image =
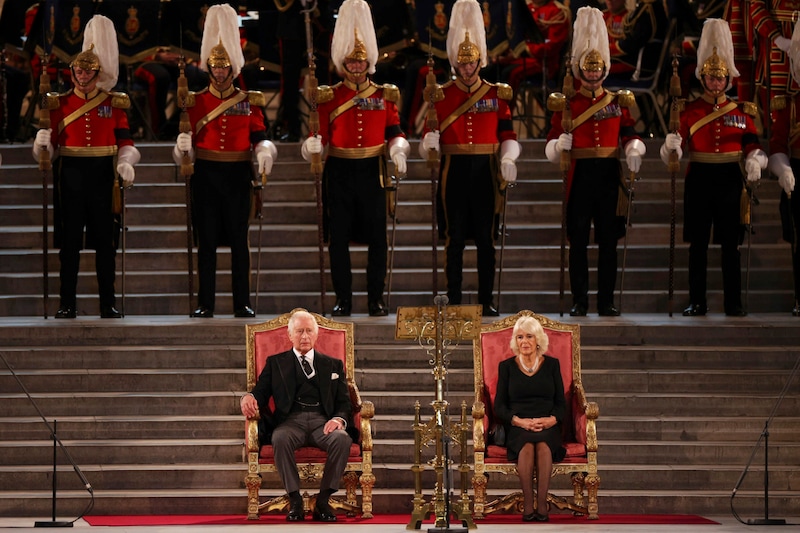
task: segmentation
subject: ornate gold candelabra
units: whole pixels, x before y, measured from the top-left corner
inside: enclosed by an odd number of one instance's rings
[[[434,512],[435,516],[435,530],[449,531],[449,515],[453,515],[470,529],[476,528],[470,509],[469,487],[468,440],[470,433],[470,425],[467,420],[467,402],[462,402],[460,419],[456,422],[450,422],[444,384],[450,355],[459,342],[476,338],[480,330],[482,309],[480,305],[447,306],[447,297],[439,295],[434,298],[435,306],[423,307],[401,307],[397,309],[396,339],[415,339],[428,355],[435,383],[435,399],[431,404],[435,413],[426,423],[421,422],[419,401],[415,402],[414,437],[415,442],[413,471],[415,488],[412,517],[405,529],[420,529],[422,522]],[[445,475],[452,466],[447,447],[451,441],[460,447],[460,498],[455,504],[451,504],[445,483]],[[436,475],[434,491],[427,502],[422,493],[422,471],[431,467]],[[435,446],[435,456],[426,463],[422,463],[423,447]]]

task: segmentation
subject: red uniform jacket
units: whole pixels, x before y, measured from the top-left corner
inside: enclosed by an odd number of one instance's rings
[[[206,158],[209,154],[220,153],[240,153],[242,160],[249,160],[251,146],[266,138],[266,131],[262,109],[257,105],[262,98],[261,93],[247,93],[233,87],[223,96],[212,88],[208,88],[195,94],[195,104],[187,109],[194,134],[194,144],[197,149],[205,151],[205,157],[202,152],[198,152],[198,158]],[[223,111],[222,106],[233,104]],[[216,159],[212,154],[209,158]]]
[[[71,149],[81,149],[80,156],[96,156],[115,155],[119,147],[133,144],[130,134],[127,116],[124,109],[129,106],[129,100],[126,94],[105,92],[96,89],[84,98],[72,90],[58,96],[58,107],[51,110],[50,115],[53,132],[51,143],[57,148],[61,147],[61,155],[77,155],[71,153]],[[97,103],[80,115],[69,117],[88,102]]]
[[[329,146],[328,155],[353,159],[384,155],[384,142],[399,136],[405,136],[401,130],[398,111],[396,103],[399,98],[399,92],[394,85],[378,85],[368,80],[357,87],[354,83],[345,81],[330,87],[320,86],[318,95],[320,126],[319,133],[322,137],[323,144]]]

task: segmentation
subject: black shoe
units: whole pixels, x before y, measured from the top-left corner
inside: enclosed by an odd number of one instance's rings
[[[485,316],[496,317],[500,315],[499,311],[492,305],[494,304],[484,304],[482,307],[482,316]]]
[[[698,304],[691,304],[683,310],[683,316],[691,317],[694,316],[705,316],[707,312],[707,306]]]
[[[122,313],[113,306],[102,306],[100,312],[101,318],[122,318]]]
[[[796,302],[796,303],[793,309],[792,310],[792,316],[799,317],[800,317],[800,302]]]
[[[332,316],[351,316],[351,311],[352,305],[351,300],[347,299],[337,299],[332,311]]]
[[[303,503],[302,498],[294,499],[290,498],[290,505],[289,510],[286,517],[286,520],[291,522],[300,521],[304,521],[304,514]]]
[[[735,317],[743,317],[747,315],[746,311],[740,306],[734,306],[729,308],[726,308],[725,312],[726,316]]]
[[[313,513],[313,518],[315,521],[328,522],[336,522],[337,518],[329,504],[325,503],[317,502],[314,508]]]
[[[69,319],[76,318],[76,311],[74,307],[70,307],[62,306],[57,311],[54,318],[59,319]]]
[[[620,311],[612,304],[610,304],[599,308],[598,311],[599,316],[620,316]]]
[[[582,317],[587,315],[587,306],[583,304],[577,303],[572,306],[570,312],[570,316],[577,317]]]
[[[373,301],[369,302],[368,309],[370,316],[387,316],[389,311],[385,304],[383,300],[379,298],[378,300]]]
[[[238,318],[252,318],[256,316],[255,311],[248,306],[244,306],[234,311],[234,316]]]
[[[191,318],[212,318],[214,315],[213,310],[210,309],[200,304],[190,315]]]

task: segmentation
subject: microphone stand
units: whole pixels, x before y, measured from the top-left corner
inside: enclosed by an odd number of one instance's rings
[[[769,481],[768,452],[769,426],[774,417],[777,410],[785,396],[800,366],[800,358],[799,356],[777,400],[751,453],[751,455],[740,477],[732,491],[730,502],[732,515],[741,523],[749,525],[786,525],[785,519],[769,518]],[[748,519],[745,523],[736,512],[733,506],[733,500],[736,495],[738,489],[742,483],[754,458],[756,452],[763,438],[764,442],[764,519]]]
[[[67,449],[57,435],[55,429],[56,422],[51,426],[23,383],[1,352],[0,358],[11,373],[28,399],[35,409],[49,431],[53,441],[53,466],[52,489],[53,494],[52,499],[52,521],[36,521],[33,527],[73,527],[73,523],[78,520],[91,511],[94,505],[94,499],[93,488],[71,456]],[[84,510],[78,517],[71,521],[56,521],[56,492],[57,488],[56,483],[56,451],[59,446],[92,498]]]

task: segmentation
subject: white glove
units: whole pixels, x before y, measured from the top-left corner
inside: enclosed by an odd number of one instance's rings
[[[141,157],[140,152],[133,145],[128,145],[120,148],[117,157],[117,172],[122,179],[123,183],[123,186],[127,188],[132,186],[134,181],[135,176],[134,165],[138,163]]]
[[[626,155],[626,163],[630,172],[634,173],[638,173],[640,169],[641,165],[642,158],[640,154],[634,150]]]
[[[179,133],[176,141],[176,145],[177,149],[181,152],[189,152],[193,149],[192,142],[192,137],[190,133]]]
[[[118,163],[117,168],[117,172],[122,179],[123,187],[127,188],[132,186],[134,181],[135,175],[134,167],[128,163]]]
[[[788,53],[791,43],[791,39],[781,36],[779,36],[774,39],[774,44],[781,50]]]
[[[562,133],[558,138],[555,147],[558,152],[568,151],[572,149],[573,137],[572,133]]]
[[[433,131],[425,134],[421,143],[421,147],[425,154],[431,150],[440,151],[440,133],[437,131]]]
[[[642,157],[646,152],[646,147],[642,141],[638,139],[634,139],[625,144],[624,150],[626,157],[626,162],[629,170],[634,173],[638,172],[641,166]]]
[[[321,154],[323,150],[321,135],[317,134],[317,135],[307,138],[303,143],[301,147],[301,154],[303,158],[307,161],[311,159],[312,154]]]
[[[768,167],[768,158],[765,152],[760,148],[749,153],[745,161],[745,169],[747,177],[747,181],[751,183],[758,182],[761,178],[761,170]]]
[[[277,149],[273,142],[264,140],[258,143],[255,148],[255,152],[258,166],[258,171],[259,175],[264,174],[269,175],[272,169],[273,163],[277,155]]]
[[[410,151],[410,146],[407,140],[401,135],[390,140],[389,145],[389,156],[395,166],[395,171],[398,176],[405,176],[407,172],[407,157]]]
[[[670,133],[666,136],[664,144],[660,147],[660,156],[665,165],[669,165],[671,152],[675,151],[679,161],[683,154],[681,146],[682,140],[681,135]]]
[[[768,165],[769,169],[773,174],[778,176],[779,184],[787,194],[787,195],[793,192],[795,184],[795,178],[791,168],[788,156],[786,153],[778,152],[770,155]]]
[[[749,158],[745,161],[745,169],[747,177],[747,181],[751,183],[757,182],[761,177],[761,170],[760,166],[756,160]]]
[[[681,150],[682,139],[680,135],[674,133],[670,133],[666,136],[664,144],[668,150],[672,151],[676,151]]]
[[[188,153],[189,157],[193,162],[194,158],[194,152],[192,144],[192,137],[190,133],[179,133],[172,153],[175,164],[179,166],[182,164],[184,154]]]
[[[517,173],[516,162],[521,152],[521,146],[516,140],[510,139],[509,140],[503,141],[500,147],[500,157],[501,163],[500,167],[501,175],[505,182],[512,183],[516,181]]]
[[[32,149],[34,159],[38,162],[40,158],[41,150],[46,149],[52,158],[53,152],[53,148],[51,144],[51,129],[41,129],[37,131]]]

